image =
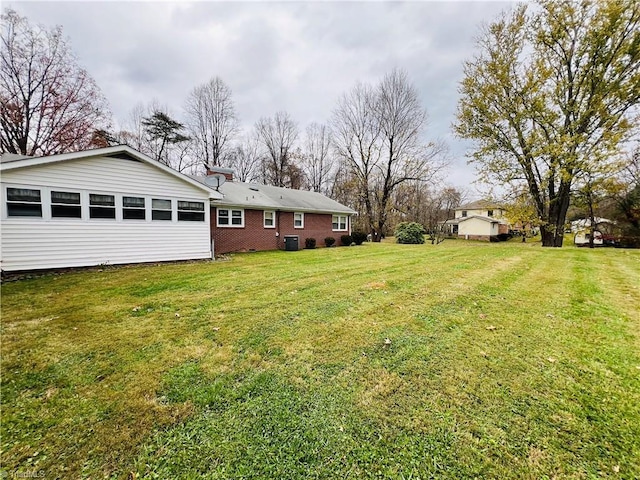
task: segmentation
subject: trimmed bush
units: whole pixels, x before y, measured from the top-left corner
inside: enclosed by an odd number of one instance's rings
[[[402,244],[424,244],[425,242],[424,236],[425,232],[424,226],[416,222],[401,222],[396,227],[394,234],[396,238],[396,242]]]
[[[324,239],[325,245],[326,247],[330,247],[334,245],[336,241],[334,237],[327,237]]]
[[[305,241],[305,248],[308,249],[314,249],[316,246],[316,239],[314,238],[306,238]]]
[[[342,235],[340,238],[342,247],[343,246],[350,246],[353,242],[351,235]]]
[[[363,232],[353,232],[352,234],[352,238],[353,242],[357,245],[362,245],[362,244],[367,238],[367,234]]]

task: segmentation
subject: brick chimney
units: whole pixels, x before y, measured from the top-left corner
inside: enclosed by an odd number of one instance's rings
[[[233,176],[234,170],[229,168],[226,168],[218,166],[214,166],[210,167],[207,167],[206,174],[208,176],[216,174],[223,174],[225,177],[226,181],[233,181]]]

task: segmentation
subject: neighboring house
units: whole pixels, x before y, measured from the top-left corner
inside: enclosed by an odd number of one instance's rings
[[[224,198],[211,201],[211,235],[216,253],[284,249],[296,244],[301,249],[305,247],[305,239],[315,238],[318,246],[323,246],[325,237],[332,237],[336,239],[336,245],[340,245],[340,237],[351,233],[351,218],[357,212],[325,196],[315,192],[239,182],[233,181],[232,170],[217,168],[205,177],[193,177],[213,188],[217,186],[220,172],[225,175],[226,181],[217,188]]]
[[[581,219],[575,220],[570,223],[570,233],[577,233],[590,230],[591,224],[591,220],[588,218]],[[611,220],[604,218],[598,217],[594,217],[595,228],[599,230],[606,230],[608,234],[612,232],[615,226],[615,222]]]
[[[595,217],[594,220],[593,242],[594,246],[614,245],[614,237],[612,234],[616,223],[605,218]],[[577,246],[589,246],[591,237],[591,220],[587,218],[571,221],[570,228],[571,233],[574,233],[574,244]]]
[[[504,217],[504,209],[495,203],[483,200],[479,200],[462,206],[455,209],[455,218],[444,222],[444,227],[449,233],[465,239],[489,241],[501,234],[505,234],[509,233],[509,226],[507,221]]]
[[[1,181],[1,267],[3,271],[13,271],[146,262],[213,258],[210,234],[210,199],[222,199],[222,194],[126,146],[125,145],[37,158],[6,155],[0,161]]]

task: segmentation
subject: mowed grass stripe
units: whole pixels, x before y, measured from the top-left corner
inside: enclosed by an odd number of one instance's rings
[[[518,478],[608,476],[616,469],[632,478],[638,475],[638,426],[637,324],[625,299],[637,293],[623,278],[638,279],[638,252],[539,249],[536,245],[447,242],[438,246],[366,245],[362,247],[239,255],[229,262],[136,267],[65,275],[3,285],[3,432],[2,463],[11,467],[34,464],[59,477],[126,475],[133,470],[140,476],[233,478],[350,478],[485,477]]]

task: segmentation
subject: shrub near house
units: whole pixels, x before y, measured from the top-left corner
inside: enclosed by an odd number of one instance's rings
[[[396,228],[394,234],[396,238],[396,242],[402,244],[421,244],[425,243],[424,235],[425,231],[424,226],[416,222],[401,222]]]

